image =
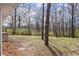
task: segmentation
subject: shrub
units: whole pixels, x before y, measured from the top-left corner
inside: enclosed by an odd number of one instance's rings
[[[17,29],[16,31],[16,35],[29,35],[29,33],[28,29]],[[30,32],[31,32],[31,31],[30,30]]]
[[[54,36],[53,32],[49,32],[49,36]]]
[[[12,29],[7,29],[7,33],[10,34],[12,34]]]
[[[79,31],[78,28],[75,32],[75,37],[79,37]]]
[[[29,35],[29,34],[28,30],[24,29],[21,31],[20,30],[20,34],[23,35]]]
[[[67,37],[69,37],[69,33],[65,32],[64,31],[64,36]],[[63,35],[62,34],[62,36],[63,36]]]
[[[21,29],[17,29],[16,31],[16,35],[20,35],[20,33]]]
[[[38,32],[37,32],[33,35],[37,36],[41,36],[41,32],[40,31],[38,35]]]

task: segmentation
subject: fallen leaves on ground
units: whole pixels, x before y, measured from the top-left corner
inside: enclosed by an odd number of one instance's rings
[[[3,52],[3,55],[8,56],[16,56],[20,55],[20,51],[18,51],[18,49],[13,46],[10,42],[2,42],[3,46],[3,50],[2,48]]]

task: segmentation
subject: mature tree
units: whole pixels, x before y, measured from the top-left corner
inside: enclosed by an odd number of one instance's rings
[[[11,24],[11,29],[13,26],[13,22],[14,18],[13,17],[13,13],[11,16],[11,21],[12,19]]]
[[[62,25],[62,31],[64,37],[64,3],[63,6],[63,14]]]
[[[72,29],[71,32],[72,30],[71,34],[74,39],[75,34],[74,36],[74,4],[73,3],[71,4],[72,10],[72,27],[71,27]]]
[[[28,23],[29,28],[28,31],[29,29],[29,35],[31,35],[31,28],[30,24],[31,20],[30,17],[31,19],[30,15],[31,9],[31,5],[29,4],[28,10],[29,18],[28,16],[29,24]]]
[[[44,2],[42,5],[42,38],[44,41],[44,36],[43,38],[44,34]]]
[[[55,27],[54,31],[57,38],[58,37],[57,28],[57,5],[56,3],[55,14],[55,24],[54,29]]]
[[[21,20],[20,15],[20,13],[18,17],[19,25],[18,23],[18,28],[20,28]]]
[[[48,41],[49,31],[49,21],[50,11],[51,3],[48,3],[47,6],[46,16],[45,29],[45,45],[48,46],[49,45]]]
[[[58,30],[57,28],[58,34],[58,36],[61,36],[61,29],[62,31],[61,26],[61,22],[62,18],[61,20],[61,14],[62,10],[61,9],[58,11],[59,15],[59,20],[58,18],[59,22],[58,20],[57,25]]]
[[[39,36],[40,29],[40,26],[38,21],[36,21],[36,28]]]
[[[15,8],[14,16],[13,25],[13,29],[12,34],[15,34],[16,32],[16,19],[17,9]]]

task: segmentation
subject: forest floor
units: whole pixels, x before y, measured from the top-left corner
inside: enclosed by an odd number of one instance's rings
[[[9,40],[8,38],[9,42],[5,43],[4,41],[3,46],[3,53],[4,51],[3,55],[11,55],[15,56],[13,55],[17,55],[21,56],[19,55],[26,56],[78,56],[79,54],[79,38],[74,38],[73,40],[73,38],[59,37],[49,37],[49,47],[45,46],[44,44],[44,40],[41,39],[41,36],[33,36],[19,35],[9,35]],[[9,47],[6,47],[7,44],[9,44]],[[7,52],[8,50],[10,54],[4,52]],[[13,51],[13,54],[12,53]]]

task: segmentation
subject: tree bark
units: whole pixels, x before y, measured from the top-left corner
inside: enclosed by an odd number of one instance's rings
[[[37,21],[36,23],[38,35],[39,37],[40,28],[39,27],[39,23]]]
[[[43,12],[42,19],[42,38],[44,41],[44,36],[43,38],[44,34],[44,3],[41,5],[43,5],[42,9],[43,7],[42,12]]]
[[[19,13],[19,17],[18,22],[19,20],[18,28],[20,28],[21,18],[20,20],[20,15]]]
[[[48,3],[47,6],[46,16],[45,29],[45,45],[48,46],[49,46],[48,40],[49,32],[49,19],[50,11],[51,3]]]
[[[65,36],[64,33],[64,4],[63,6],[63,15],[62,24],[62,28],[63,36]]]
[[[30,24],[30,11],[31,7],[29,3],[28,13],[29,11],[29,30],[28,28],[29,32],[28,30],[29,34],[30,35],[31,35]]]
[[[58,37],[57,28],[57,6],[56,4],[55,15],[55,25],[54,26],[55,30],[54,30],[56,37]]]
[[[75,35],[74,34],[74,4],[73,3],[71,4],[72,8],[72,31],[71,29],[72,32],[71,33],[73,39]]]
[[[14,17],[13,26],[13,30],[12,34],[15,34],[16,32],[16,7],[15,9]]]

